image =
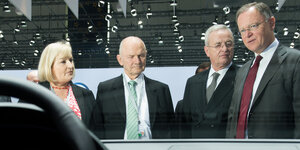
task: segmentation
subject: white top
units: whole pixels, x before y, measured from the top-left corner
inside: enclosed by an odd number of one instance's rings
[[[208,88],[208,87],[211,83],[213,79],[212,73],[213,74],[215,72],[219,73],[220,74],[217,80],[217,83],[215,88],[217,88],[217,87],[222,80],[229,68],[232,64],[232,61],[229,65],[222,69],[218,71],[216,71],[214,70],[212,66],[210,68],[208,77],[207,84],[206,88]]]
[[[151,133],[150,126],[149,109],[148,102],[145,85],[144,74],[142,73],[133,81],[136,81],[137,85],[136,84],[137,102],[138,106],[137,107],[139,111],[138,113],[139,115],[139,132],[142,136],[138,137],[141,139],[151,139],[152,137]],[[123,80],[125,96],[126,111],[127,113],[128,105],[127,107],[129,95],[129,87],[128,83],[131,79],[125,74],[127,73],[123,73]],[[125,129],[124,139],[126,140],[127,138],[127,129]]]

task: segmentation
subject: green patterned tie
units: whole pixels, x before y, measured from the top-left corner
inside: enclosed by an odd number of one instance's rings
[[[128,82],[129,88],[129,96],[128,100],[127,121],[126,125],[127,133],[127,139],[138,139],[138,120],[137,103],[137,96],[135,88],[137,83],[134,81],[132,80]]]

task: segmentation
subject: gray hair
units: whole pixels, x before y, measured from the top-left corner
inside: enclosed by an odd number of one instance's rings
[[[273,16],[274,16],[272,12],[269,7],[269,6],[262,2],[252,2],[254,3],[249,3],[244,5],[237,11],[236,16],[236,22],[240,14],[246,11],[250,8],[253,7],[261,13],[259,14],[261,14],[265,17],[265,21],[266,20],[272,17]]]
[[[218,25],[214,25],[208,28],[205,33],[205,46],[208,46],[209,40],[209,38],[208,38],[211,33],[215,31],[222,30],[228,30],[231,34],[233,38],[233,34],[230,28],[229,29],[226,25],[220,24],[216,24]]]

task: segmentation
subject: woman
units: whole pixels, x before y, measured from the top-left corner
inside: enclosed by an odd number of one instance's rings
[[[92,108],[95,101],[94,95],[93,95],[92,91],[85,89],[74,84],[70,81],[74,78],[75,73],[75,69],[72,54],[72,49],[69,42],[63,41],[53,43],[49,44],[44,50],[40,58],[38,69],[38,74],[40,82],[38,83],[48,88],[64,101],[85,124],[85,125],[89,127],[89,120],[90,122]]]

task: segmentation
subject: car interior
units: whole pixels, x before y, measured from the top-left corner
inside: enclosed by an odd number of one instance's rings
[[[93,135],[65,104],[54,94],[47,89],[29,81],[14,79],[16,78],[2,77],[0,79],[0,94],[3,95],[16,97],[25,101],[25,103],[0,103],[0,108],[1,118],[0,122],[1,140],[2,146],[12,149],[58,149],[99,150],[106,149],[97,137]]]
[[[32,82],[26,80],[21,74],[37,68],[40,57],[45,46],[51,42],[63,39],[71,43],[76,71],[76,77],[73,81],[78,84],[85,83],[95,95],[99,83],[121,74],[123,70],[116,58],[119,53],[120,42],[124,37],[132,35],[138,36],[145,42],[147,49],[147,67],[145,75],[166,83],[170,86],[174,109],[178,101],[182,100],[187,79],[193,75],[195,68],[201,63],[210,61],[205,52],[205,31],[214,24],[224,24],[232,30],[234,37],[235,50],[233,56],[233,63],[241,66],[256,56],[248,49],[242,40],[235,16],[237,10],[244,4],[255,0],[76,0],[30,0],[32,9],[30,19],[13,5],[12,0],[1,0],[0,23],[0,96],[8,96],[22,101],[22,103],[0,102],[0,143],[2,149],[30,149],[94,150],[207,150],[300,150],[300,139],[218,139],[214,138],[206,139],[190,139],[186,138],[137,140],[111,139],[100,139],[84,125],[66,104],[50,90]],[[277,39],[283,44],[291,48],[300,49],[300,0],[259,0],[269,5],[276,18],[276,26],[274,30]],[[78,3],[77,17],[66,1],[72,4]],[[20,75],[20,78],[14,78],[11,74]]]

